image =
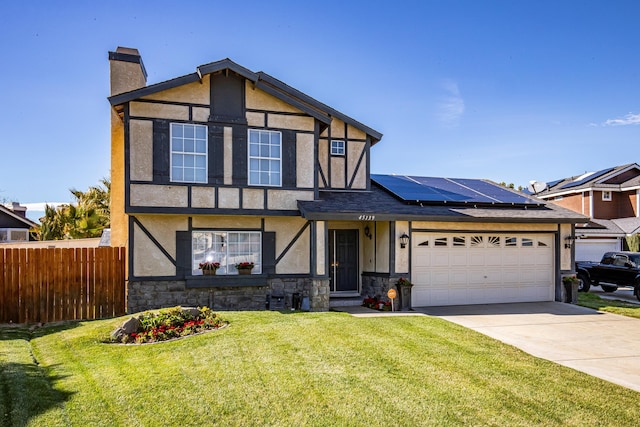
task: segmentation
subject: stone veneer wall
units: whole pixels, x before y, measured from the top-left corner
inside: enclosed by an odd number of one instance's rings
[[[363,298],[370,297],[377,297],[385,301],[389,300],[387,294],[388,290],[392,288],[396,290],[397,294],[394,304],[396,304],[396,310],[411,310],[411,287],[402,286],[398,288],[397,283],[399,277],[390,277],[387,275],[366,274],[362,276],[362,294]]]
[[[396,287],[391,285],[392,280],[394,283],[396,279],[392,279],[387,275],[383,275],[366,274],[362,276],[362,294],[363,298],[370,297],[378,297],[388,301],[387,293],[390,288],[398,289]]]
[[[187,288],[185,280],[167,281],[156,281],[152,280],[136,281],[129,281],[127,289],[127,310],[129,314],[149,310],[177,306],[206,306],[215,310],[264,310],[268,308],[268,295],[285,295],[285,309],[291,309],[293,293],[299,293],[301,297],[309,297],[310,311],[329,311],[329,279],[295,278],[275,278],[266,280],[268,285],[223,287],[193,288]]]

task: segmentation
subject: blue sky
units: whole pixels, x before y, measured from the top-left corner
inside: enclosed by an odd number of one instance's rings
[[[640,56],[638,52],[640,3],[636,1],[436,1],[357,2],[249,1],[238,2],[220,1],[183,2],[167,1],[92,2],[58,1],[4,2],[0,16],[0,199],[30,203],[71,201],[69,187],[83,190],[109,175],[109,79],[108,52],[119,46],[139,48],[152,84],[193,72],[197,66],[227,57],[252,70],[265,72],[385,134],[381,142],[372,148],[371,172],[488,179],[526,186],[531,179],[544,181],[639,161],[636,155],[640,130]]]

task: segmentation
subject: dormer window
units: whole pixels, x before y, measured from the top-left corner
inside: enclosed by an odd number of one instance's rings
[[[345,141],[341,140],[332,140],[331,143],[331,155],[340,156],[344,156],[345,154]]]
[[[612,195],[611,191],[602,191],[602,200],[605,201],[611,201],[612,199]]]

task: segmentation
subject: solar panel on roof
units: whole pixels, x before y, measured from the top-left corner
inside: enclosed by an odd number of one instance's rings
[[[570,188],[581,185],[587,182],[598,178],[614,170],[614,168],[607,168],[609,169],[604,169],[589,175],[580,180],[571,182],[564,185],[559,188],[561,189]]]
[[[460,179],[452,179],[455,181],[468,186],[477,192],[499,203],[508,203],[523,204],[532,203],[531,199],[523,195],[511,191],[504,187],[482,180]]]
[[[561,182],[565,180],[563,179],[559,179],[547,183],[547,187],[550,188],[551,188]]]
[[[525,196],[513,192],[496,184],[481,180],[471,179],[458,179],[427,177],[384,175],[374,175],[370,176],[373,181],[406,202],[436,202],[466,204],[471,203],[521,205],[540,205],[541,203]]]

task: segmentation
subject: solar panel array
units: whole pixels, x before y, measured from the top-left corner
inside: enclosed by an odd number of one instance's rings
[[[607,168],[609,169],[604,169],[589,175],[580,180],[571,182],[563,185],[559,189],[563,189],[575,187],[583,184],[594,179],[596,179],[614,170],[614,168]]]
[[[426,177],[387,175],[372,174],[371,179],[379,185],[402,200],[410,202],[472,204],[515,205],[527,205],[534,206],[543,204],[542,202],[532,199],[523,194],[516,193],[496,184],[476,179],[461,179]]]

